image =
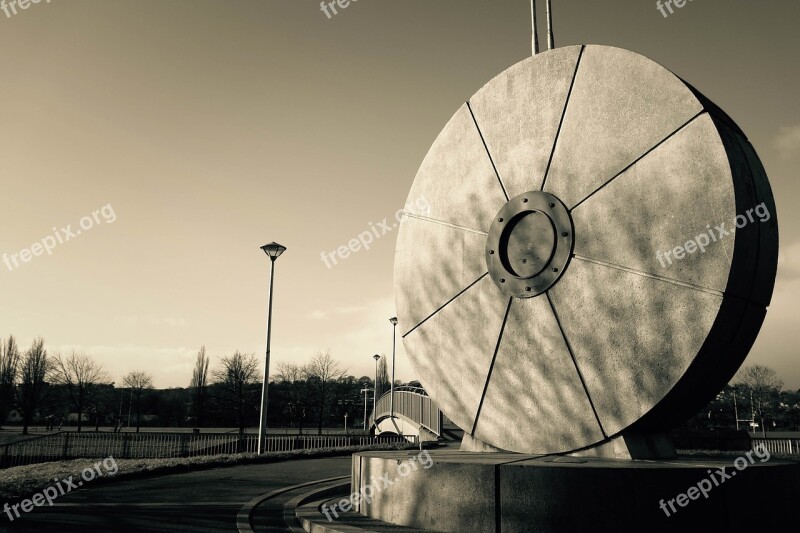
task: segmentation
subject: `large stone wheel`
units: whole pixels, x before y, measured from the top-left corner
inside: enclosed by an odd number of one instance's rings
[[[760,328],[771,297],[777,265],[777,219],[768,180],[754,150],[730,118],[689,85],[655,62],[626,50],[602,46],[577,46],[556,49],[522,61],[492,80],[459,109],[435,141],[413,182],[408,205],[428,205],[429,210],[409,210],[400,225],[395,266],[396,303],[404,345],[423,386],[451,420],[476,438],[501,449],[527,453],[557,453],[584,449],[628,430],[662,430],[692,414],[717,393],[741,365]]]

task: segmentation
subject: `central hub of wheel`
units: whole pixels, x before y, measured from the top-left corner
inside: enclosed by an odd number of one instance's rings
[[[486,247],[486,260],[489,273],[497,286],[508,295],[521,298],[534,297],[546,291],[559,280],[571,259],[574,241],[574,228],[571,217],[565,206],[556,196],[540,191],[534,191],[519,195],[508,201],[496,216],[489,231]]]

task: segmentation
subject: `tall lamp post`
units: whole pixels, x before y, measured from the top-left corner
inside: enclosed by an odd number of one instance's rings
[[[395,375],[395,368],[396,346],[396,327],[398,323],[397,317],[393,317],[389,319],[389,320],[393,327],[393,336],[392,359],[392,371],[390,387],[390,415],[393,419],[394,415],[394,397]]]
[[[268,314],[268,324],[266,348],[265,362],[263,379],[260,418],[258,444],[258,454],[264,453],[267,428],[268,386],[270,358],[271,324],[272,320],[273,285],[274,281],[274,271],[276,259],[286,251],[286,247],[274,242],[260,247],[269,256],[271,263]]]
[[[375,411],[376,409],[377,392],[378,378],[378,362],[381,357],[379,354],[375,354],[373,357],[375,361],[375,380],[374,384],[373,405],[373,419],[376,415]]]

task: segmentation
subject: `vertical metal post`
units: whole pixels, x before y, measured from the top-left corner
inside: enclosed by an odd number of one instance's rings
[[[376,410],[377,393],[378,375],[378,361],[380,357],[376,355],[375,357],[375,380],[374,384],[373,405],[373,418],[375,418],[376,414],[375,412]]]
[[[275,258],[271,258],[271,267],[269,293],[268,316],[268,325],[265,364],[263,378],[261,406],[259,430],[258,447],[258,455],[263,453],[267,429],[268,386],[270,355],[271,328],[274,278]]]
[[[67,460],[69,456],[68,454],[69,448],[69,432],[65,432],[64,435],[63,451],[62,456],[62,460]]]
[[[531,11],[532,33],[532,54],[535,55],[539,53],[538,29],[537,22],[536,4],[536,0],[531,0]]]
[[[390,415],[393,419],[394,415],[394,393],[395,371],[396,344],[396,322],[393,325],[393,330],[392,369],[392,374],[390,386]]]
[[[367,405],[369,388],[367,387],[366,387],[360,391],[364,393],[364,417],[363,428],[365,432],[366,430],[367,416]]]
[[[547,30],[548,44],[548,50],[552,50],[554,47],[553,26],[552,19],[552,11],[551,0],[546,0],[547,12],[547,24],[548,32]]]

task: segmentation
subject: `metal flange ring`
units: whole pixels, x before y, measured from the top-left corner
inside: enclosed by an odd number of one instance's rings
[[[554,195],[540,191],[531,191],[519,195],[508,201],[495,217],[488,234],[486,245],[486,261],[490,276],[500,290],[509,295],[520,298],[527,298],[540,295],[554,285],[563,274],[571,258],[574,241],[574,226],[566,206]]]

